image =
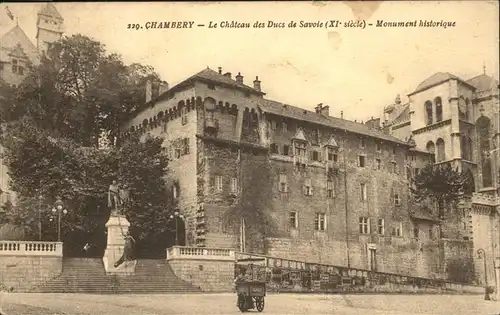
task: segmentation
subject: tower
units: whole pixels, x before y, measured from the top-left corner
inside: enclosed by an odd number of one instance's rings
[[[60,39],[64,30],[64,19],[58,11],[54,4],[50,3],[46,3],[37,14],[37,33],[36,37],[37,43],[37,48],[40,54],[46,52],[52,43]]]

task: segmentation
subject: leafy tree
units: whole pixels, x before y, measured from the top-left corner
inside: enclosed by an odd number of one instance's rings
[[[111,131],[110,138],[116,136],[119,124],[132,112],[145,101],[145,82],[150,79],[157,88],[160,81],[153,68],[139,64],[125,65],[118,54],[107,54],[104,44],[79,34],[64,38],[54,44],[38,65],[16,90],[0,82],[0,89],[3,99],[0,103],[0,110],[3,122],[17,120],[24,116],[29,116],[38,127],[50,132],[53,136],[59,137],[63,135],[85,146],[96,146],[100,131]]]
[[[162,138],[147,138],[145,142],[140,142],[137,137],[123,143],[122,147],[105,150],[89,147],[83,147],[72,140],[52,137],[50,133],[40,128],[29,118],[22,119],[8,124],[1,138],[5,149],[4,159],[11,179],[11,187],[20,196],[19,201],[10,215],[29,229],[31,237],[35,238],[38,232],[38,212],[42,210],[43,239],[54,239],[54,221],[49,222],[50,211],[56,198],[60,196],[70,212],[63,222],[64,231],[83,231],[90,232],[96,228],[95,224],[88,224],[86,218],[88,214],[98,212],[107,217],[109,210],[107,206],[107,194],[110,183],[115,179],[130,187],[130,203],[125,212],[131,224],[131,231],[136,238],[146,243],[168,229],[167,219],[174,207],[170,195],[166,191],[164,177],[167,171],[167,159],[162,150]]]
[[[430,203],[437,206],[432,208],[437,208],[437,215],[440,220],[444,220],[447,215],[454,209],[458,201],[473,190],[471,178],[466,172],[461,172],[452,168],[450,164],[435,165],[429,164],[420,171],[413,179],[410,187],[413,194],[413,198],[416,203],[422,204],[426,204]],[[442,228],[440,224],[440,229]]]

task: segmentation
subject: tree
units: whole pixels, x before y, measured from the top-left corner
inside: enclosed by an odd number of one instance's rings
[[[125,212],[131,224],[131,232],[140,240],[146,242],[167,229],[166,221],[174,206],[170,196],[167,192],[164,177],[167,171],[167,158],[163,153],[161,145],[163,140],[159,138],[147,138],[145,142],[140,142],[138,138],[133,138],[123,143],[122,147],[108,150],[101,150],[91,147],[83,147],[70,139],[52,137],[50,133],[40,128],[29,118],[25,117],[18,121],[9,123],[1,137],[5,150],[4,158],[11,180],[11,188],[19,194],[20,200],[10,215],[29,229],[29,234],[34,238],[38,231],[38,211],[43,211],[43,225],[49,227],[48,218],[55,199],[60,196],[69,210],[68,217],[63,221],[66,231],[85,231],[90,233],[96,226],[85,222],[87,215],[96,211],[107,217],[109,210],[107,206],[107,193],[110,184],[114,178],[130,187],[131,200]],[[44,238],[55,236],[44,232]]]
[[[63,38],[52,46],[46,55],[42,56],[40,63],[16,90],[0,82],[0,90],[4,99],[0,102],[2,122],[18,120],[28,115],[38,127],[49,132],[54,136],[58,137],[63,135],[84,146],[96,146],[100,131],[111,131],[110,137],[116,136],[121,122],[140,105],[145,102],[145,82],[150,79],[156,87],[161,80],[152,67],[135,64],[128,66],[124,64],[119,55],[106,53],[104,44],[79,34]]]
[[[471,186],[473,184],[468,174],[452,168],[450,164],[434,165],[429,164],[420,171],[412,180],[411,189],[415,203],[424,204],[430,202],[437,206],[437,215],[441,221],[454,209],[459,200],[467,193],[473,190]]]

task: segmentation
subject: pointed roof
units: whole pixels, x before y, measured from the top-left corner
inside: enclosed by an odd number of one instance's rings
[[[211,81],[212,83],[216,83],[229,86],[235,88],[243,89],[249,92],[256,93],[260,95],[265,95],[265,93],[254,89],[254,88],[238,82],[229,77],[219,73],[207,67],[207,68],[199,72],[185,81],[192,79],[198,79],[204,81]]]
[[[293,140],[306,141],[307,141],[306,139],[303,131],[302,128],[298,128],[298,129],[294,137],[293,136]]]
[[[329,140],[327,144],[325,145],[327,146],[337,148],[335,147],[339,147],[339,146],[335,139],[333,135],[332,135]]]
[[[65,20],[64,19],[57,9],[54,4],[50,3],[46,3],[40,10],[38,13],[39,15],[43,15],[56,18],[61,20]]]
[[[27,55],[32,62],[36,61],[38,57],[38,53],[36,47],[19,25],[18,24],[0,38],[0,50],[6,50],[10,51],[14,49],[19,45],[22,49]],[[2,55],[4,54],[2,51]]]
[[[467,84],[473,87],[473,86],[461,79],[457,76],[447,72],[437,72],[420,83],[417,87],[415,91],[408,95],[412,95],[424,90],[428,89],[432,87],[443,83],[449,80],[454,79]]]
[[[495,79],[485,74],[482,74],[467,80],[467,84],[468,83],[474,86],[477,90],[478,91],[483,91],[498,87],[499,82]]]

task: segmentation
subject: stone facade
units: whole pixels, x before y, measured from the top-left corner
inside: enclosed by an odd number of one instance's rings
[[[463,229],[458,233],[452,233],[454,238],[472,241],[471,255],[474,259],[474,264],[478,282],[485,284],[487,278],[491,284],[494,276],[493,261],[495,257],[500,257],[500,236],[498,232],[500,207],[499,189],[500,175],[500,115],[498,81],[485,73],[468,80],[464,80],[449,73],[437,73],[422,82],[409,96],[409,103],[402,105],[397,102],[384,108],[384,131],[400,139],[413,138],[420,149],[435,153],[436,163],[451,163],[463,171],[469,171],[474,180],[475,192],[471,200],[462,200],[463,205],[458,211],[464,213],[462,218],[455,218],[455,225],[463,225]]]
[[[366,125],[328,116],[329,107],[319,104],[315,112],[265,99],[257,77],[252,88],[243,84],[240,75],[234,81],[230,74],[206,69],[170,89],[144,106],[122,128],[123,137],[136,131],[143,135],[148,133],[164,137],[168,149],[177,138],[189,138],[190,149],[187,157],[174,154],[169,165],[169,182],[177,187],[179,199],[186,198],[179,206],[187,221],[186,245],[203,247],[226,247],[313,262],[425,277],[444,277],[446,254],[454,252],[438,239],[437,222],[431,218],[412,215],[408,184],[412,175],[430,162],[433,155],[415,147],[412,141],[402,141]]]

